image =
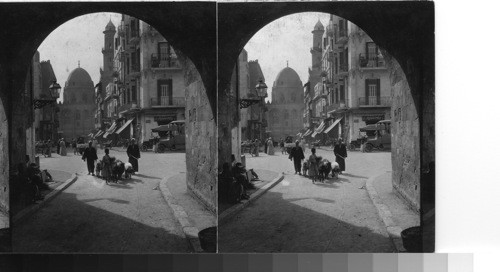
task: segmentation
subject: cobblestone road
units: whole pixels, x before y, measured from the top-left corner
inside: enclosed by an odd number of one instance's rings
[[[139,174],[117,184],[106,185],[102,179],[87,175],[86,164],[81,158],[70,151],[67,157],[61,157],[56,154],[53,158],[41,158],[41,168],[80,174],[78,180],[36,213],[18,225],[13,225],[13,250],[17,252],[187,252],[189,248],[183,233],[170,208],[162,197],[158,186],[161,178],[186,172],[185,153],[172,153],[156,154],[149,152],[142,153],[139,163]],[[125,150],[119,148],[109,153],[122,161],[127,161]],[[104,155],[102,150],[98,150],[99,159]]]
[[[299,175],[294,175],[293,165],[286,155],[281,155],[280,151],[274,156],[247,157],[247,168],[269,169],[285,173],[285,179],[225,224],[219,227],[219,252],[393,252],[393,247],[382,222],[364,187],[368,178],[391,170],[391,152],[361,153],[357,151],[348,153],[346,172],[337,180],[331,179],[325,183],[313,183],[308,179]],[[318,155],[333,161],[334,157],[331,150],[318,150]],[[310,156],[310,148],[305,156]]]

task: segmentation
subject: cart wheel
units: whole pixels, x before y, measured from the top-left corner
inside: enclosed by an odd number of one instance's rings
[[[163,145],[159,145],[158,148],[158,153],[162,153],[165,152],[166,148],[165,145],[161,144]]]
[[[371,152],[373,149],[373,145],[371,144],[366,144],[365,149],[366,152]]]
[[[144,151],[147,151],[148,150],[148,146],[146,144],[142,144],[141,148],[143,152]]]
[[[353,144],[349,144],[349,150],[353,151],[354,149],[355,151],[356,146]]]
[[[175,151],[176,150],[176,146],[174,145],[172,145],[170,149],[170,150]]]

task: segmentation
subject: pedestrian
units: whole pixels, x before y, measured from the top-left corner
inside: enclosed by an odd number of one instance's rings
[[[267,154],[270,155],[274,155],[274,144],[272,138],[270,137],[267,142]]]
[[[58,142],[55,142],[57,150],[57,152],[56,150],[57,154],[60,154],[60,145],[61,139],[60,139],[58,140],[56,141]]]
[[[65,156],[67,155],[66,144],[64,138],[61,138],[61,141],[59,142],[60,154],[61,156]]]
[[[335,146],[333,151],[336,158],[336,161],[339,165],[340,170],[340,174],[342,174],[342,171],[345,171],[345,158],[347,158],[347,151],[346,146],[343,142],[342,138],[339,138]]]
[[[282,154],[285,154],[285,144],[283,138],[280,138],[280,142],[279,143]]]
[[[268,140],[270,139],[265,139],[264,142],[264,153],[266,153],[267,155],[268,151]]]
[[[51,157],[52,148],[52,144],[50,138],[47,142],[47,145],[46,149],[47,147],[46,151],[47,157]]]
[[[72,143],[72,149],[73,147],[74,155],[78,154],[77,153],[77,143],[75,138],[73,138]]]
[[[259,156],[259,151],[260,143],[258,139],[255,139],[253,143],[254,150],[253,151],[253,155],[257,157]]]
[[[129,158],[129,163],[131,163],[133,167],[135,173],[139,172],[138,171],[138,160],[140,157],[140,151],[139,147],[136,143],[135,139],[133,137],[130,142],[130,144],[127,149],[127,154]]]
[[[89,145],[85,150],[83,154],[82,159],[87,162],[87,164],[88,174],[94,176],[95,162],[98,159],[96,149],[92,146],[92,142],[90,141],[89,140]]]
[[[316,150],[313,146],[311,149],[312,154],[310,155],[308,160],[309,164],[308,174],[311,178],[313,183],[318,179],[319,171],[319,163],[318,158],[316,154]]]
[[[306,142],[304,138],[301,138],[300,145],[302,148],[304,153],[306,153]]]
[[[296,175],[298,173],[301,174],[301,172],[302,161],[305,157],[302,149],[299,145],[299,141],[296,141],[295,143],[295,147],[293,147],[290,153],[289,158],[291,160],[293,160],[295,172]]]
[[[102,159],[102,167],[101,174],[104,179],[105,179],[107,185],[111,177],[112,173],[112,167],[111,158],[109,155],[109,149],[107,148],[103,151],[105,151],[105,154]]]

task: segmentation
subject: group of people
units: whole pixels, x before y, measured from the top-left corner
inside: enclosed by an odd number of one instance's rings
[[[251,182],[251,180],[258,180],[259,178],[257,174],[253,169],[247,170],[241,162],[237,162],[234,155],[231,155],[231,163],[224,163],[221,171],[219,175],[219,196],[221,200],[234,203],[240,201],[244,199],[249,199],[249,194],[248,196],[247,190],[251,189],[255,189],[255,187]]]
[[[93,145],[92,141],[89,141],[88,146],[84,151],[81,159],[87,162],[88,175],[95,176],[95,163],[98,159],[97,152],[96,148]],[[140,149],[134,138],[132,138],[127,148],[128,161],[132,166],[134,173],[138,174],[138,161],[140,157]],[[101,171],[101,175],[107,180],[111,175],[111,168],[113,161],[113,157],[110,157],[109,153],[109,149],[105,148],[105,154],[102,159]]]
[[[304,149],[300,146],[300,142],[297,140],[289,155],[289,159],[294,163],[295,174],[303,175],[301,174],[307,175],[313,179],[313,182],[319,174],[319,164],[321,160],[319,158],[316,154],[316,149],[312,147],[311,152],[312,154],[308,157],[307,161],[308,165],[308,173],[302,173],[302,162],[305,158],[305,153]],[[345,169],[345,160],[347,157],[347,150],[346,146],[341,138],[335,142],[333,152],[335,156],[335,162],[339,165],[340,175]]]

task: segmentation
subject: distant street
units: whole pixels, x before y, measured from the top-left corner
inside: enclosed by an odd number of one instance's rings
[[[165,177],[186,173],[185,153],[169,153],[157,154],[150,152],[142,152],[139,164],[139,175],[133,175],[131,180],[121,181],[117,184],[106,185],[102,179],[87,175],[86,165],[80,156],[74,155],[70,149],[66,158],[56,154],[53,158],[41,158],[41,169],[50,169],[79,174],[78,180],[53,200],[19,225],[13,225],[13,251],[20,252],[188,252],[189,248],[183,233],[170,208],[163,198],[158,188],[160,181]],[[116,148],[109,153],[122,161],[127,161],[125,150],[121,148]],[[98,150],[99,159],[104,155],[102,150]]]
[[[390,252],[394,250],[385,230],[384,225],[364,186],[368,178],[391,170],[391,152],[360,153],[359,151],[349,152],[346,162],[346,172],[337,180],[331,179],[323,183],[313,184],[311,180],[299,175],[295,175],[292,162],[278,151],[273,157],[264,154],[259,157],[251,157],[246,153],[247,168],[268,169],[285,174],[285,179],[219,228],[219,252]],[[317,154],[332,161],[334,161],[333,151],[319,149]],[[306,157],[311,154],[308,147]]]

